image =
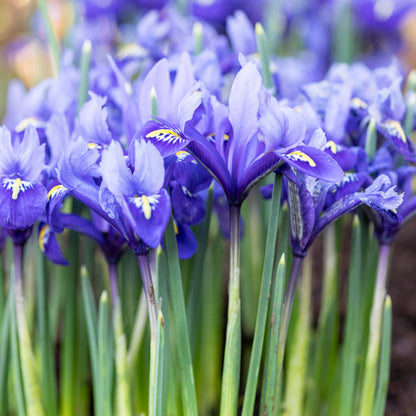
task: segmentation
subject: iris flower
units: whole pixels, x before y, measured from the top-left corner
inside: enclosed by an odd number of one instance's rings
[[[0,142],[2,151],[0,154],[0,226],[9,229],[25,229],[32,226],[41,216],[44,213],[47,201],[47,192],[42,180],[42,171],[44,167],[45,155],[45,145],[40,145],[38,135],[34,127],[29,125],[25,131],[22,142],[19,137],[12,137],[10,131],[5,127],[0,127]]]

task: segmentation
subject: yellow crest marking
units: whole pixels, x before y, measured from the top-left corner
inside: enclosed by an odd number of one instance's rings
[[[357,108],[361,108],[366,109],[368,106],[366,102],[365,102],[361,99],[357,97],[354,97],[351,101],[352,105]]]
[[[179,233],[179,231],[176,221],[173,221],[173,223],[175,235],[178,235]]]
[[[144,137],[149,138],[157,137],[161,135],[167,135],[165,134],[176,136],[174,137],[180,138],[180,137],[175,131],[168,129],[158,129],[149,133]]]
[[[289,153],[287,156],[295,160],[300,160],[306,162],[312,167],[316,167],[316,164],[312,158],[311,158],[306,154],[300,151],[296,151]]]
[[[336,154],[337,152],[337,146],[335,142],[331,140],[327,142],[327,148],[329,148],[333,154]]]
[[[46,251],[45,250],[45,239],[48,240],[44,237],[47,237],[47,234],[49,230],[49,225],[45,224],[41,229],[39,233],[39,245],[42,252]]]
[[[397,131],[400,138],[404,143],[407,143],[407,141],[405,133],[401,125],[398,121],[394,120],[391,120],[387,122],[392,125]]]
[[[50,190],[47,195],[48,200],[52,198],[54,195],[62,190],[63,191],[67,189],[62,185],[57,185],[50,189]]]
[[[20,178],[16,178],[14,181],[12,189],[12,199],[15,200],[16,200],[18,196],[21,189],[22,182]]]
[[[148,221],[151,217],[151,213],[152,211],[151,206],[149,200],[146,195],[143,195],[140,197],[142,201],[142,209],[145,217]]]

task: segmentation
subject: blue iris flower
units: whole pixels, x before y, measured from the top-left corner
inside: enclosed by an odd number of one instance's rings
[[[2,151],[0,155],[0,226],[9,229],[21,230],[31,227],[44,213],[47,201],[47,192],[43,182],[43,173],[45,158],[45,144],[41,145],[35,128],[30,125],[26,128],[22,141],[18,135],[12,135],[6,127],[0,127],[0,142]]]

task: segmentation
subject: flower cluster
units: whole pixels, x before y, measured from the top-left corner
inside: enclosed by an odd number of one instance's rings
[[[62,50],[57,77],[46,79],[27,90],[19,80],[10,82],[6,112],[0,132],[0,249],[9,235],[15,245],[23,248],[37,222],[39,247],[49,260],[62,265],[68,264],[56,237],[67,228],[87,236],[99,246],[112,273],[128,247],[138,259],[147,302],[153,341],[156,336],[163,286],[152,274],[157,267],[149,259],[169,244],[168,224],[171,220],[180,259],[189,259],[199,250],[194,228],[210,215],[209,201],[212,196],[221,231],[230,241],[230,285],[224,380],[240,371],[229,364],[240,327],[239,270],[240,209],[258,184],[265,199],[280,192],[280,205],[289,206],[289,240],[294,261],[283,312],[283,343],[301,262],[320,233],[344,214],[356,212],[371,223],[380,246],[390,246],[402,224],[416,212],[416,196],[411,188],[416,162],[415,148],[410,137],[416,128],[415,87],[410,79],[404,92],[405,67],[390,55],[397,47],[391,40],[398,32],[398,21],[414,7],[413,1],[318,1],[283,5],[277,12],[268,1],[180,1],[183,11],[164,0],[74,2],[78,18],[67,37],[71,50]],[[383,47],[365,63],[331,63],[351,50],[332,49],[329,33],[340,36],[351,21],[356,21],[356,35]],[[279,33],[272,23],[267,29],[279,54],[271,54],[262,28],[251,23],[268,17],[283,23]],[[238,388],[223,393],[222,414],[235,414]],[[269,178],[282,176],[281,188],[274,190]],[[114,303],[118,304],[117,278],[111,281]],[[239,351],[235,351],[235,366],[239,366]],[[301,43],[295,54],[290,45]],[[385,31],[393,35],[386,40]]]

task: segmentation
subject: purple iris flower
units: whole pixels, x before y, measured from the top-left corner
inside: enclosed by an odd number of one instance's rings
[[[403,201],[403,195],[397,193],[389,178],[385,175],[378,176],[373,182],[368,175],[358,175],[354,174],[346,175],[343,182],[337,185],[333,185],[308,177],[304,181],[287,169],[284,175],[287,177],[288,199],[290,211],[290,222],[291,228],[290,239],[293,255],[303,259],[311,245],[326,226],[341,216],[354,210],[362,204],[369,206],[383,224],[398,224],[401,220],[396,210]],[[332,198],[336,191],[336,198],[329,205],[327,199],[328,195]],[[367,187],[363,191],[359,190],[363,185]]]
[[[257,47],[254,29],[253,24],[241,10],[239,10],[234,13],[234,15],[227,18],[227,32],[230,39],[233,50],[237,53],[243,53],[244,55],[248,55],[253,54],[257,52]]]
[[[44,168],[45,154],[45,145],[39,144],[39,137],[34,127],[30,125],[26,129],[22,140],[18,135],[12,135],[8,129],[4,126],[0,128],[0,140],[2,152],[0,154],[0,226],[9,229],[26,229],[32,226],[44,213],[47,201],[47,192],[43,182],[42,172]]]
[[[250,188],[262,178],[285,162],[305,173],[317,177],[336,182],[342,180],[343,172],[339,166],[328,154],[312,145],[313,140],[306,137],[306,124],[301,114],[288,107],[282,107],[275,98],[267,94],[262,85],[261,77],[254,63],[247,63],[238,73],[231,88],[228,107],[220,103],[212,96],[208,103],[210,107],[200,121],[196,128],[188,125],[182,135],[178,127],[169,137],[159,137],[155,132],[166,131],[163,127],[163,121],[148,123],[140,133],[145,139],[150,140],[160,149],[169,149],[175,144],[175,151],[179,150],[180,145],[187,146],[190,151],[223,187],[230,205],[240,205],[247,195]]]
[[[354,13],[357,18],[357,22],[365,31],[377,30],[380,32],[386,31],[390,32],[397,29],[405,15],[416,8],[416,6],[413,0],[388,0],[353,0],[352,5],[353,5]]]
[[[120,143],[112,141],[108,147],[102,150],[101,156],[96,148],[90,147],[80,138],[71,144],[58,166],[58,178],[65,189],[57,189],[57,192],[67,191],[97,213],[113,226],[126,240],[136,254],[147,251],[148,247],[156,247],[160,244],[163,233],[170,216],[170,201],[166,190],[162,188],[164,181],[164,173],[163,158],[151,144],[141,143],[137,141],[131,144],[129,154],[125,155]]]
[[[122,147],[118,142],[112,142],[108,148],[103,151],[100,169],[102,176],[102,182],[99,195],[102,208],[110,217],[114,215],[122,215],[125,221],[131,228],[134,234],[148,246],[155,248],[160,244],[163,233],[167,225],[171,212],[169,195],[166,190],[162,188],[164,183],[164,169],[163,158],[154,146],[149,143],[135,141],[131,147],[129,157],[130,163],[128,167]]]

